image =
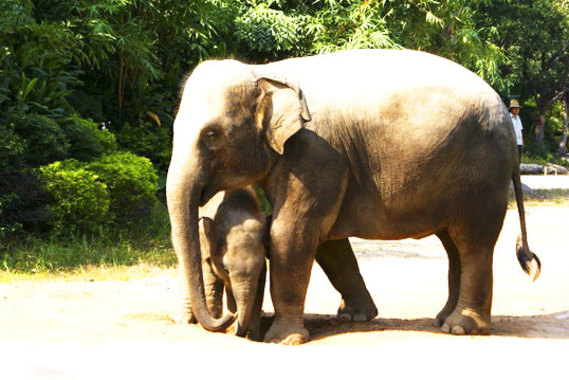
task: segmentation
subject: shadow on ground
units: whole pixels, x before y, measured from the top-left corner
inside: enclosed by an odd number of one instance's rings
[[[397,331],[413,331],[448,335],[434,325],[434,318],[407,319],[375,319],[369,322],[348,322],[337,319],[334,315],[314,314],[306,314],[305,319],[305,327],[309,330],[312,341],[347,333],[362,332]],[[496,336],[526,338],[569,339],[569,310],[551,314],[523,316],[508,316],[498,315],[492,317],[492,328],[491,335]],[[269,313],[263,316],[261,328],[264,335],[269,328],[273,318]]]

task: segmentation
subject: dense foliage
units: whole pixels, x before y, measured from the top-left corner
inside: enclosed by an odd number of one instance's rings
[[[4,0],[0,1],[0,209],[0,242],[24,234],[61,234],[63,230],[94,233],[102,226],[124,226],[149,218],[162,190],[170,154],[172,125],[182,77],[204,58],[233,57],[250,62],[264,62],[281,58],[355,48],[413,48],[439,54],[467,66],[489,82],[508,101],[512,96],[521,99],[528,153],[550,159],[565,154],[567,134],[566,102],[569,83],[569,1],[561,0],[231,0]]]
[[[52,200],[47,206],[53,219],[52,223],[56,232],[70,231],[75,232],[92,232],[104,224],[118,226],[142,219],[149,216],[156,201],[155,194],[157,190],[157,176],[151,162],[147,159],[128,152],[120,152],[107,155],[88,163],[70,159],[56,162],[39,168],[40,176],[45,183],[45,187]]]
[[[62,232],[68,228],[84,232],[94,230],[107,219],[110,202],[110,196],[107,190],[108,186],[100,181],[96,174],[79,166],[67,164],[63,162],[55,162],[40,169],[40,175],[45,181],[45,186],[52,199],[46,207],[50,213],[51,221],[56,232]]]

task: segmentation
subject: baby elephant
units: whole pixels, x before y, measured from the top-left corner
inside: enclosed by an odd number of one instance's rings
[[[260,341],[260,320],[266,274],[266,262],[268,242],[268,222],[261,210],[259,201],[253,188],[247,187],[241,189],[219,193],[200,209],[200,242],[202,257],[202,267],[206,300],[209,311],[213,317],[218,318],[223,314],[223,291],[225,287],[228,309],[233,313],[237,312],[238,321],[236,335]],[[181,304],[184,311],[186,322],[196,323],[189,300],[189,294],[183,275],[180,274]]]

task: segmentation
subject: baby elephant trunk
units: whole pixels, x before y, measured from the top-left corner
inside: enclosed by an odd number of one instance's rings
[[[237,309],[238,321],[236,335],[240,337],[248,337],[253,340],[261,340],[260,331],[260,323],[264,291],[266,272],[266,267],[264,263],[258,276],[253,276],[253,281],[247,280],[233,285],[233,292],[237,305]]]

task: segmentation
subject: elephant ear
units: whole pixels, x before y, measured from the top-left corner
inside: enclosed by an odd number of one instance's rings
[[[256,112],[257,126],[264,131],[270,146],[279,154],[283,155],[285,142],[303,127],[304,123],[311,120],[311,116],[303,93],[298,87],[286,81],[265,77],[260,77],[257,82],[261,93]]]

